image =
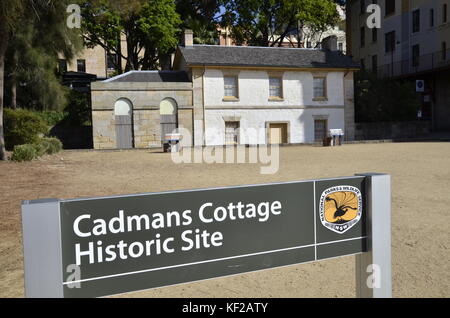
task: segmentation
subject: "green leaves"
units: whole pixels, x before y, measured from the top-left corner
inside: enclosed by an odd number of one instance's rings
[[[322,31],[331,26],[335,25],[339,20],[339,16],[334,1],[328,0],[287,0],[283,1],[267,0],[226,0],[225,3],[226,12],[223,18],[223,24],[227,26],[231,27],[232,33],[237,42],[241,44],[246,43],[250,45],[269,46],[281,45],[288,32],[296,35],[299,40],[305,26],[314,31]]]
[[[126,61],[125,70],[152,69],[158,68],[160,57],[176,47],[178,40],[177,36],[178,28],[181,22],[173,1],[169,0],[97,0],[95,1],[82,1],[82,15],[83,19],[82,28],[85,35],[85,42],[88,47],[101,46],[109,53],[116,54]],[[122,73],[122,64],[117,62],[116,69],[118,73]],[[121,44],[123,39],[127,45]]]
[[[396,121],[406,121],[415,120],[420,104],[417,93],[415,91],[415,83],[410,81],[403,81],[388,79],[378,79],[375,75],[364,71],[360,71],[355,78],[356,87],[355,88],[355,112],[356,122],[373,122]]]

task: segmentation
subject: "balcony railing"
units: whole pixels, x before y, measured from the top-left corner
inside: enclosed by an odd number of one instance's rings
[[[383,65],[377,69],[377,75],[380,77],[395,77],[400,76],[411,75],[417,73],[433,71],[442,68],[446,67],[450,67],[450,48],[449,50],[436,52],[419,56],[417,57],[391,63]]]

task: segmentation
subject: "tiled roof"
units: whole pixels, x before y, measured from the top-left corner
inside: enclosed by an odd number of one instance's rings
[[[197,45],[180,47],[181,52],[188,66],[230,66],[253,67],[304,68],[360,68],[359,63],[355,63],[349,56],[345,56],[341,52],[325,50],[269,47],[231,46]]]

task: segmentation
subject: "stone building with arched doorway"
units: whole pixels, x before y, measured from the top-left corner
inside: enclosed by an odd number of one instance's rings
[[[94,149],[119,149],[142,148],[161,147],[165,134],[170,133],[180,127],[192,132],[193,120],[193,110],[192,83],[184,71],[132,71],[103,82],[97,82],[92,85],[92,109]]]
[[[210,45],[193,45],[192,33],[186,32],[184,46],[178,47],[173,60],[172,71],[132,71],[92,85],[93,127],[94,145],[95,149],[140,148],[161,147],[165,135],[178,129],[183,135],[183,146],[205,146],[283,144],[296,144],[322,142],[329,138],[330,130],[338,130],[344,133],[346,140],[354,140],[354,72],[359,70],[359,65],[336,49],[333,38],[324,42],[324,49],[302,49],[269,47],[225,47]]]

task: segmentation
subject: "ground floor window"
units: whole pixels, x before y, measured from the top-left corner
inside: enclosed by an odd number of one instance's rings
[[[239,144],[239,136],[240,122],[238,121],[226,121],[225,124],[225,144],[230,145]]]

